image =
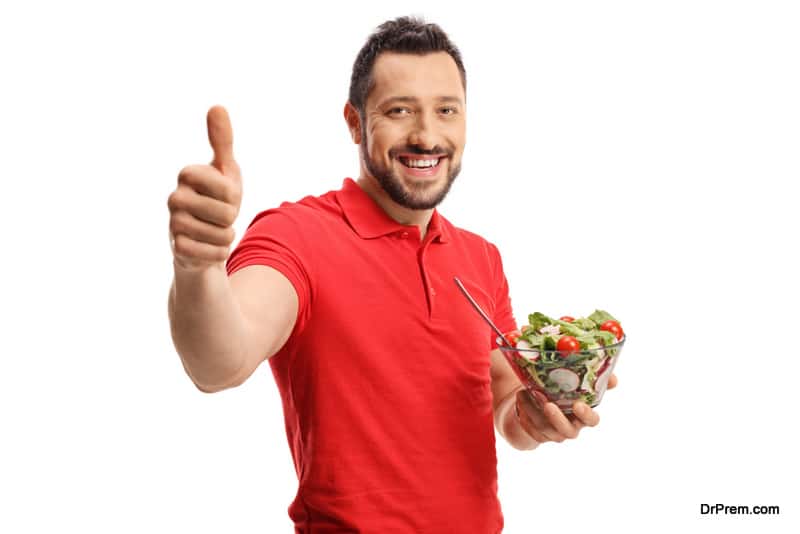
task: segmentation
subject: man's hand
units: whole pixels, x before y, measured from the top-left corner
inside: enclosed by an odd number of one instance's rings
[[[233,133],[228,113],[223,107],[217,106],[210,109],[207,115],[208,138],[214,154],[211,165],[189,165],[179,172],[177,189],[169,195],[168,204],[170,215],[169,228],[175,264],[183,269],[201,271],[211,266],[223,264],[229,253],[229,248],[235,237],[233,225],[239,212],[242,195],[242,183],[240,169],[233,156]]]
[[[560,443],[567,439],[573,439],[577,437],[581,429],[587,426],[593,427],[599,423],[599,415],[584,402],[576,401],[573,405],[573,414],[566,415],[553,403],[541,397],[538,405],[526,390],[521,390],[516,393],[515,410],[520,426],[538,443],[552,441]],[[608,389],[615,388],[619,380],[613,373],[608,382]]]

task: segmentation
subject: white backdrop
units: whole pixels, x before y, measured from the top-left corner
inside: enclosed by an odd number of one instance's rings
[[[261,209],[339,187],[344,177],[358,174],[357,155],[342,118],[352,62],[368,34],[383,20],[415,13],[441,25],[461,48],[468,73],[468,140],[462,174],[441,209],[452,221],[495,241],[503,254],[518,320],[533,311],[583,315],[600,306],[619,316],[630,338],[617,369],[621,384],[598,407],[602,422],[573,441],[521,453],[498,441],[500,495],[509,534],[563,531],[796,532],[798,525],[796,429],[798,374],[798,198],[800,123],[800,18],[793,2],[695,1],[532,2],[524,9],[498,1],[467,9],[459,2],[411,2],[386,8],[375,2],[256,4],[236,3],[4,3],[0,11],[0,65],[3,251],[0,357],[0,532],[58,532],[291,532],[286,510],[297,489],[276,388],[266,364],[242,387],[210,396],[196,390],[184,373],[169,336],[165,299],[171,278],[166,201],[181,166],[210,160],[204,117],[209,105],[224,103],[232,116],[245,191],[237,235]],[[700,504],[780,505],[780,516],[702,516]]]

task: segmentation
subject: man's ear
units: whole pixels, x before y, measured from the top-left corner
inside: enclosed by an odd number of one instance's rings
[[[358,111],[355,108],[348,100],[344,108],[344,116],[351,134],[354,144],[360,144],[362,138],[361,123]]]

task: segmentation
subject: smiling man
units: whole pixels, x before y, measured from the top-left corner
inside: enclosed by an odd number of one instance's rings
[[[507,283],[497,249],[479,236],[454,226],[436,210],[458,175],[466,139],[466,77],[460,54],[439,26],[406,17],[383,23],[370,37],[355,61],[344,117],[361,156],[358,181],[347,178],[340,189],[258,213],[234,251],[228,255],[241,199],[241,172],[233,156],[231,126],[224,108],[214,107],[208,113],[208,133],[214,156],[212,164],[184,167],[169,201],[175,276],[168,303],[174,343],[188,375],[201,391],[214,392],[242,384],[264,360],[268,360],[282,398],[286,434],[298,476],[298,492],[288,511],[299,532],[497,533],[504,524],[498,499],[494,428],[516,449],[533,449],[543,442],[575,438],[582,427],[597,425],[598,415],[585,404],[575,403],[575,415],[565,416],[554,404],[534,404],[498,351],[492,332],[458,292],[452,278],[458,276],[503,330],[515,330]]]
[[[432,52],[420,55],[406,53],[384,52],[375,59],[370,79],[372,90],[367,96],[360,79],[365,73],[357,71],[345,113],[354,141],[361,144],[361,159],[364,167],[359,183],[373,198],[387,198],[390,202],[378,202],[386,209],[395,204],[416,212],[422,219],[443,200],[459,172],[466,132],[464,79],[454,58],[447,52]]]

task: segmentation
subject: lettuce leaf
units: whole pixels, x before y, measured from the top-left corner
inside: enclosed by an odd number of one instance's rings
[[[558,325],[562,334],[567,334],[577,338],[588,333],[582,329],[574,324],[569,322],[554,319],[553,323]]]
[[[600,338],[606,346],[614,344],[617,342],[616,337],[610,332],[598,330],[593,333],[594,337]]]
[[[590,319],[581,317],[575,320],[573,324],[582,329],[588,331],[589,331],[599,327],[595,322]]]
[[[616,319],[607,312],[603,310],[596,310],[587,317],[596,323],[598,327],[607,321],[612,320],[616,321]]]
[[[553,320],[549,317],[539,312],[535,312],[532,314],[530,314],[528,318],[530,326],[532,327],[534,331],[538,331],[542,326],[550,325],[553,324]]]

